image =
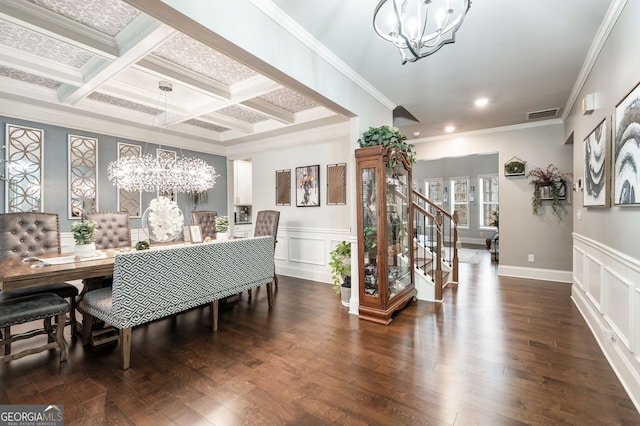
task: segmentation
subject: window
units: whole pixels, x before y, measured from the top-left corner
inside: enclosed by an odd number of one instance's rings
[[[435,204],[441,207],[443,206],[443,180],[440,178],[436,179],[425,179],[425,196],[431,201]]]
[[[492,215],[493,212],[497,212],[499,207],[499,191],[498,176],[492,175],[478,177],[481,189],[480,196],[480,203],[481,207],[480,216],[480,227],[491,227],[496,225],[492,223],[494,219]]]
[[[463,178],[453,178],[451,182],[452,206],[452,211],[458,212],[458,227],[469,228],[469,214],[468,216],[469,208],[469,180],[468,176]]]

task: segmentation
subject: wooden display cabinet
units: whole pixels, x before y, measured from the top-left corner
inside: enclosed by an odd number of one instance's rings
[[[393,320],[392,315],[412,300],[416,300],[413,269],[413,230],[410,215],[411,193],[411,168],[404,155],[393,168],[389,166],[389,161],[383,146],[373,146],[355,150],[357,175],[358,231],[359,307],[359,318],[387,325]]]

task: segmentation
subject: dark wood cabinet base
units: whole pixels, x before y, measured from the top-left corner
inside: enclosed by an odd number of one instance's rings
[[[386,325],[390,324],[392,322],[394,313],[402,309],[411,301],[416,301],[417,290],[413,289],[404,294],[400,295],[393,299],[391,303],[387,309],[383,310],[379,308],[372,308],[360,305],[359,308],[359,318],[381,324]]]

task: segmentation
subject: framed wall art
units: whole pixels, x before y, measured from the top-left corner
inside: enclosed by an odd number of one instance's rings
[[[584,140],[584,176],[583,205],[586,207],[609,207],[610,205],[610,149],[610,133],[608,120],[604,119],[597,126]]]
[[[287,206],[291,205],[291,169],[285,170],[276,170],[276,206]]]
[[[522,160],[517,157],[513,157],[504,164],[504,175],[508,177],[515,176],[524,176],[526,167],[526,161]]]
[[[327,184],[326,201],[327,205],[346,205],[346,163],[342,163],[340,164],[331,164],[327,165]]]
[[[616,106],[615,115],[615,142],[613,147],[614,157],[613,161],[614,205],[640,205],[640,135],[637,129],[640,125],[640,83]]]
[[[320,194],[319,181],[320,165],[311,165],[313,166],[296,167],[296,203],[297,207],[316,207],[320,206]]]

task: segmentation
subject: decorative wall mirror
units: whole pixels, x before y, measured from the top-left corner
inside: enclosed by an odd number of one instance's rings
[[[69,164],[68,183],[69,205],[69,219],[77,219],[82,218],[84,213],[98,211],[97,194],[97,140],[98,139],[68,134],[68,152]]]
[[[30,128],[6,123],[6,130],[5,187],[6,199],[5,212],[20,212],[43,211],[42,182],[42,155],[44,131],[40,129]]]
[[[142,201],[141,192],[137,191],[128,191],[118,188],[118,211],[128,212],[130,217],[141,217],[141,207]],[[118,142],[117,147],[118,158],[130,156],[140,156],[142,152],[141,146]]]

